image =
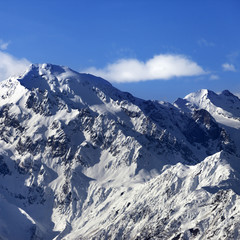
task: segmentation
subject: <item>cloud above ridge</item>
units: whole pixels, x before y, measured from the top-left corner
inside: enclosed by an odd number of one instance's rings
[[[108,65],[102,69],[98,69],[94,67],[89,68],[84,70],[85,72],[99,76],[108,80],[112,82],[134,82],[152,80],[168,80],[177,77],[199,76],[207,73],[198,64],[187,57],[183,55],[165,54],[161,54],[153,57],[145,62],[134,59],[121,59],[115,62]]]
[[[23,73],[30,64],[30,63],[27,59],[23,58],[22,59],[18,59],[11,55],[5,52],[0,51],[0,81],[4,80],[10,77],[11,76],[19,75],[19,74]]]

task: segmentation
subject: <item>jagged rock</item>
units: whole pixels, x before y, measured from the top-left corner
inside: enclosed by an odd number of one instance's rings
[[[3,214],[2,203],[6,208],[6,215],[1,215],[0,219],[7,227],[9,223],[4,217],[13,213],[23,221],[29,231],[26,238],[45,239],[201,239],[213,238],[234,239],[240,238],[239,227],[240,216],[239,201],[240,168],[239,163],[240,150],[237,137],[240,127],[236,127],[240,116],[240,100],[228,91],[218,94],[205,90],[189,95],[184,99],[178,99],[174,105],[164,102],[142,100],[118,90],[105,80],[86,74],[80,74],[68,68],[49,64],[30,65],[24,75],[0,83],[0,143],[1,150],[0,159],[0,209]],[[12,234],[4,229],[0,231],[0,238],[11,239]],[[22,229],[20,225],[15,224],[17,229]]]
[[[0,155],[0,174],[4,176],[7,175],[11,175],[11,171],[9,169],[7,165],[4,161],[4,157]]]

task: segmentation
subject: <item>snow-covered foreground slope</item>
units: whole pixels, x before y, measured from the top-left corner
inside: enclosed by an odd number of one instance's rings
[[[23,75],[17,78],[12,78],[0,83],[0,238],[5,239],[205,239],[239,239],[239,215],[240,171],[238,154],[239,148],[233,133],[228,131],[231,127],[238,131],[236,125],[224,125],[209,109],[196,104],[200,103],[210,104],[203,96],[193,96],[180,100],[173,105],[169,103],[141,100],[118,90],[105,80],[86,74],[80,74],[68,68],[48,64],[30,65]],[[225,91],[213,104],[237,118],[238,101]],[[232,109],[228,99],[235,101]]]
[[[90,239],[94,238],[109,239],[171,239],[175,237],[175,239],[218,239],[222,238],[229,239],[234,239],[239,238],[240,203],[239,190],[239,159],[223,152],[219,152],[214,155],[207,158],[199,164],[193,166],[189,166],[179,163],[173,166],[169,166],[159,174],[154,176],[148,181],[143,182],[137,177],[128,182],[122,182],[121,188],[114,186],[110,183],[107,183],[103,186],[93,182],[94,188],[98,185],[98,191],[104,198],[101,202],[93,201],[92,196],[88,196],[86,203],[86,209],[80,218],[75,220],[72,225],[77,230],[72,232],[67,239]]]

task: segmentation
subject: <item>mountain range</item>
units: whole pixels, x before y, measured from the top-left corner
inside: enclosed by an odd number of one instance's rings
[[[183,99],[178,99],[172,104],[167,102],[143,100],[115,88],[104,79],[88,74],[81,74],[66,67],[49,64],[33,64],[20,76],[11,77],[0,84],[0,239],[58,239],[96,239],[130,239],[134,240],[147,239],[240,239],[240,142],[239,137],[240,129],[240,99],[227,90],[219,94],[205,89],[189,94]]]

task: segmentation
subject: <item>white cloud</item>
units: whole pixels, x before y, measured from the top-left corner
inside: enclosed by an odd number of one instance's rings
[[[210,80],[218,80],[219,78],[219,76],[214,74],[213,73],[210,77]]]
[[[161,54],[162,55],[157,55],[150,59],[145,62],[140,61],[136,59],[121,59],[114,63],[108,64],[104,69],[98,69],[94,67],[89,68],[84,70],[84,71],[104,78],[110,81],[115,82],[134,82],[160,79],[165,80],[170,79],[175,77],[196,76],[201,75],[207,73],[196,63],[191,60],[185,56],[181,55]]]
[[[5,52],[0,51],[0,81],[4,80],[11,76],[16,75],[23,73],[30,64],[31,63],[27,60],[23,58],[24,59],[18,59],[11,55]]]
[[[209,47],[213,47],[216,45],[212,42],[210,42],[203,38],[201,38],[198,42],[199,45],[202,46]]]
[[[236,71],[235,66],[233,64],[225,63],[221,65],[223,66],[222,67],[224,71]]]
[[[0,41],[0,50],[6,50],[7,49],[10,42],[4,42],[1,38]]]

